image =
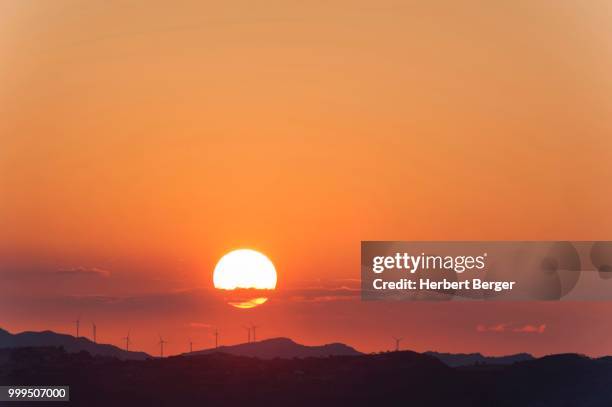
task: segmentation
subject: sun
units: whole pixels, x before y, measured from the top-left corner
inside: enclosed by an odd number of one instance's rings
[[[230,290],[241,288],[247,289],[251,288],[258,289],[273,289],[276,287],[277,277],[276,271],[272,262],[263,254],[254,250],[248,249],[240,249],[229,252],[220,259],[215,268],[213,275],[213,281],[215,288]]]
[[[276,289],[277,277],[276,270],[272,262],[263,254],[257,251],[250,249],[238,249],[225,254],[218,262],[213,273],[213,283],[215,288],[230,291],[232,295],[228,300],[229,304],[242,309],[249,308],[253,308],[266,302],[269,291]]]

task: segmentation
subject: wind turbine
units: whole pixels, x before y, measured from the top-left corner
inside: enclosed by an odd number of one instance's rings
[[[76,338],[79,338],[80,319],[80,315],[76,320],[75,322],[76,324]]]
[[[193,343],[190,337],[189,342],[189,352],[192,353],[193,353]]]
[[[163,358],[163,354],[164,344],[167,344],[168,342],[163,340],[163,339],[160,334],[159,336],[160,342],[159,340],[160,348],[160,357]]]
[[[129,329],[127,335],[128,336],[121,338],[125,340],[126,344],[126,351],[129,351],[129,346],[131,342],[130,339],[130,333]]]
[[[393,338],[395,341],[395,350],[396,352],[400,350],[400,343],[403,339],[404,338],[399,338],[393,337]]]
[[[97,327],[95,323],[93,321],[92,323],[92,330],[93,342],[96,343],[97,331]]]
[[[218,328],[215,328],[215,330],[213,334],[211,334],[215,336],[215,349],[218,348],[218,343],[219,333]]]
[[[252,325],[251,328],[253,333],[252,337],[253,335],[253,342],[256,342],[256,329],[260,326]]]
[[[246,343],[250,343],[251,341],[251,328],[247,326],[242,327],[247,330],[248,334],[248,342]]]

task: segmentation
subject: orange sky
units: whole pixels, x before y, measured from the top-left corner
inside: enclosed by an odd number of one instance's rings
[[[519,350],[538,352],[574,350],[590,353],[612,353],[612,346],[580,334],[579,328],[603,339],[612,333],[604,324],[612,304],[426,304],[365,304],[337,287],[354,287],[358,278],[360,240],[469,239],[611,239],[612,175],[612,25],[608,1],[425,2],[361,1],[287,1],[162,2],[40,1],[0,2],[0,309],[0,325],[12,330],[47,328],[68,331],[76,315],[107,322],[108,342],[118,343],[127,325],[143,333],[136,346],[154,353],[157,330],[167,331],[170,351],[179,353],[184,336],[210,337],[199,325],[226,323],[227,342],[243,340],[242,321],[260,322],[262,336],[283,335],[307,342],[344,341],[367,351],[389,346],[389,335],[403,335],[414,349],[467,350],[498,353]],[[249,314],[228,308],[208,291],[215,262],[228,250],[244,246],[260,249],[270,257],[279,270],[279,297]],[[548,324],[544,335],[476,331],[477,324]]]

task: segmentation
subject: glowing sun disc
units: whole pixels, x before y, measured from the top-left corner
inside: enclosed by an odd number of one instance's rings
[[[263,254],[254,250],[248,249],[238,249],[230,252],[224,255],[219,261],[214,269],[213,278],[214,287],[220,289],[228,290],[241,289],[254,289],[271,290],[275,289],[277,281],[277,275],[276,270],[272,262]]]

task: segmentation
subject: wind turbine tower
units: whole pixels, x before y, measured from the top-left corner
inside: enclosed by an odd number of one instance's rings
[[[395,341],[395,350],[397,353],[400,349],[400,343],[403,339],[404,338],[399,338],[393,337],[393,338]]]
[[[76,338],[79,338],[80,319],[80,317],[78,317],[75,322],[76,324]]]
[[[247,343],[250,343],[251,341],[251,328],[247,326],[244,326],[244,329],[246,329],[248,333],[248,339]]]
[[[168,342],[163,340],[163,339],[160,334],[159,338],[160,350],[160,357],[163,358],[164,343],[165,344],[169,343]]]
[[[216,328],[214,333],[213,334],[215,337],[215,349],[218,348],[218,344],[219,332],[217,328]]]
[[[126,346],[126,351],[129,351],[129,346],[131,341],[130,340],[130,331],[128,331],[127,336],[123,338],[125,340]]]
[[[93,342],[96,343],[97,343],[97,328],[96,324],[92,322],[92,330]]]
[[[253,342],[256,342],[256,329],[260,326],[253,325],[251,326],[252,332]]]

